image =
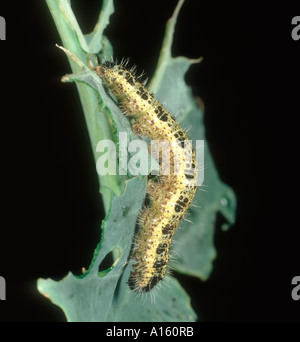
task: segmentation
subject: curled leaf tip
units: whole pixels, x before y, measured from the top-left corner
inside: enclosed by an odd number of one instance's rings
[[[198,57],[200,58],[194,59],[189,59],[191,65],[192,64],[196,64],[202,62],[204,58],[203,57],[203,56]]]

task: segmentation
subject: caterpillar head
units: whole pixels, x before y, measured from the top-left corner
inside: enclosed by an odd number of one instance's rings
[[[124,67],[109,61],[105,61],[103,64],[96,66],[95,69],[98,75],[105,83],[110,89],[115,96],[116,96],[118,100],[122,100],[126,98],[126,94],[131,92],[134,89],[136,82],[133,75]]]

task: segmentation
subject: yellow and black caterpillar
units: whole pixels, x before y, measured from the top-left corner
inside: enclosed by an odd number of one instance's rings
[[[176,229],[186,213],[194,198],[197,187],[197,168],[195,151],[185,132],[167,110],[163,107],[134,75],[132,70],[127,70],[125,66],[106,61],[101,65],[96,66],[96,72],[104,81],[106,85],[117,99],[120,106],[125,114],[134,119],[132,129],[135,134],[149,137],[150,139],[168,143],[170,147],[170,174],[161,174],[156,181],[148,179],[147,192],[151,203],[141,213],[139,219],[140,230],[136,240],[136,245],[132,257],[136,260],[128,282],[131,289],[137,292],[145,292],[150,290],[164,278],[169,257],[171,242]],[[159,156],[160,166],[161,162],[162,152]],[[183,158],[189,160],[188,162],[183,162]],[[181,161],[177,162],[180,155]]]

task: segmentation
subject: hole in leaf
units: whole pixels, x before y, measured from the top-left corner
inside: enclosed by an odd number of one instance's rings
[[[121,249],[116,247],[108,253],[106,255],[100,264],[98,270],[99,274],[98,272],[99,277],[103,277],[104,276],[108,273],[115,267],[119,260],[121,256]]]

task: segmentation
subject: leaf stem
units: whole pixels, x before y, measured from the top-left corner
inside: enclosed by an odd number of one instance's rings
[[[88,43],[79,26],[71,7],[69,0],[45,0],[48,6],[62,41],[64,47],[77,57],[80,63],[72,58],[67,53],[73,74],[82,70],[82,65],[86,65],[87,56],[91,51]],[[113,134],[111,125],[108,116],[99,104],[96,92],[85,84],[76,82],[76,84],[82,105],[92,148],[95,160],[97,160],[96,148],[98,141],[106,139],[113,140]],[[98,176],[101,187],[101,190],[105,212],[108,213],[111,203],[112,198],[115,194],[119,195],[122,191],[119,177],[110,175]],[[102,10],[109,14],[113,12],[112,0],[108,0],[104,2]],[[99,24],[99,19],[93,32],[97,34],[97,39],[101,39],[102,33],[105,27]],[[104,23],[108,24],[108,20]]]

